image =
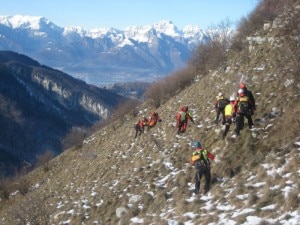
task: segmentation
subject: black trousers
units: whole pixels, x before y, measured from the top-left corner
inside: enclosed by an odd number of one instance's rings
[[[137,134],[141,135],[144,131],[144,129],[139,126],[137,126],[135,127],[136,133],[135,134],[135,138],[139,135]]]
[[[218,123],[220,115],[222,115],[222,124],[225,124],[225,109],[217,109],[216,114],[216,121],[215,121],[217,125]]]
[[[250,112],[248,113],[238,113],[236,117],[236,135],[239,135],[240,134],[240,130],[242,130],[244,126],[244,117],[248,118],[247,119],[249,128],[251,128],[253,125],[252,116],[251,118],[251,114]]]
[[[211,177],[210,170],[208,169],[204,169],[206,170],[196,170],[195,179],[195,194],[198,194],[200,190],[200,185],[202,176],[204,175],[205,179],[205,183],[204,188],[205,193],[209,191],[210,187],[210,183]]]
[[[229,130],[232,123],[232,117],[226,117],[225,124],[225,129],[223,134],[223,138],[225,138]]]

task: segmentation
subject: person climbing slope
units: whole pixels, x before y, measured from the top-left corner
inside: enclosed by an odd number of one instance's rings
[[[211,164],[209,159],[214,160],[215,156],[204,148],[202,148],[200,141],[195,141],[193,144],[194,151],[193,151],[191,160],[191,164],[195,167],[196,171],[195,176],[195,187],[194,192],[196,195],[199,194],[200,190],[200,185],[202,176],[204,175],[205,179],[205,183],[204,187],[203,194],[207,194],[207,193],[210,189],[211,172],[210,171]]]
[[[184,133],[186,131],[188,123],[188,120],[190,120],[194,123],[193,117],[192,116],[187,106],[183,106],[185,107],[181,107],[179,112],[177,113],[176,118],[176,126],[178,129],[177,134]]]
[[[234,103],[234,110],[236,114],[236,129],[235,129],[237,137],[240,133],[240,130],[242,130],[244,126],[244,117],[246,117],[248,121],[248,126],[250,130],[253,126],[253,123],[251,115],[252,114],[251,111],[253,107],[253,105],[249,97],[245,95],[245,93],[244,89],[239,89],[238,94],[239,94],[237,98]]]
[[[144,127],[147,126],[148,122],[148,119],[144,116],[139,120],[138,120],[134,127],[136,131],[135,135],[135,139],[139,133],[139,137],[144,131]]]
[[[156,111],[152,112],[148,120],[148,130],[156,125],[157,122],[161,122],[162,120],[159,115],[158,112],[154,112]]]
[[[235,122],[235,117],[236,115],[234,109],[235,105],[234,107],[235,98],[232,96],[231,96],[228,103],[225,108],[225,129],[223,133],[222,139],[224,140],[229,130],[232,123]]]
[[[227,98],[224,97],[222,93],[218,93],[218,96],[217,94],[216,99],[214,105],[216,113],[216,116],[215,123],[218,125],[220,114],[222,115],[222,123],[224,126],[225,122],[225,107],[228,103],[229,102]]]
[[[247,97],[249,97],[250,100],[252,105],[251,106],[251,115],[253,115],[256,109],[256,104],[255,99],[252,93],[246,86],[244,83],[240,83],[239,85],[239,89],[242,89]]]

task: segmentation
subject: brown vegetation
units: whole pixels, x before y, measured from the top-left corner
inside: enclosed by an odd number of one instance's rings
[[[130,104],[120,107],[120,112],[115,114],[114,120],[90,134],[78,146],[79,151],[67,150],[52,160],[42,176],[37,169],[26,177],[28,182],[21,194],[12,197],[10,188],[4,182],[1,187],[1,203],[12,204],[13,210],[27,202],[42,199],[43,204],[31,209],[34,213],[31,219],[27,217],[28,213],[23,207],[19,211],[22,215],[0,208],[1,217],[6,218],[7,213],[14,216],[17,222],[38,218],[46,221],[51,212],[51,225],[69,219],[71,224],[89,224],[95,221],[105,224],[135,224],[130,220],[134,217],[144,218],[144,224],[168,224],[168,220],[176,220],[180,225],[192,220],[194,224],[207,223],[220,223],[219,215],[229,215],[247,208],[255,210],[237,216],[231,219],[240,224],[246,222],[249,215],[278,219],[292,211],[299,211],[299,182],[298,175],[299,149],[294,143],[299,140],[299,86],[298,81],[299,73],[291,56],[297,57],[298,48],[292,47],[285,49],[290,39],[278,40],[281,45],[267,42],[256,43],[250,51],[246,39],[247,35],[258,35],[278,38],[278,34],[287,35],[280,26],[267,31],[263,29],[263,24],[276,18],[284,12],[279,4],[289,7],[297,1],[281,1],[271,4],[273,1],[266,0],[261,2],[257,8],[246,20],[247,29],[240,27],[238,32],[246,32],[237,35],[234,44],[226,53],[210,45],[200,45],[188,67],[150,86],[145,95],[146,101],[140,105]],[[212,103],[216,94],[220,91],[227,95],[235,93],[241,80],[245,82],[255,95],[258,105],[254,115],[256,130],[252,131],[244,128],[239,139],[219,140],[222,129],[211,124],[215,116]],[[212,166],[213,181],[212,183],[210,208],[205,208],[207,202],[202,198],[188,202],[192,191],[194,171],[189,163],[190,149],[189,143],[199,138],[205,147],[218,156]],[[133,124],[139,111],[149,112],[154,106],[164,121],[137,139],[133,139]],[[177,138],[173,124],[175,111],[183,104],[188,105],[193,113],[195,124],[190,124],[186,134]],[[121,218],[116,217],[116,209],[122,207],[126,210]],[[76,143],[82,136],[74,134],[67,143]],[[135,195],[141,196],[140,200],[129,202],[130,198]],[[217,207],[223,204],[234,208],[228,210]],[[36,182],[42,186],[35,190],[31,189]],[[274,204],[276,210],[263,209]],[[194,217],[184,214],[193,211]],[[203,55],[204,49],[208,49],[208,55]],[[235,45],[240,37],[239,48]],[[214,59],[217,54],[222,54],[220,58]],[[74,210],[72,216],[66,212]],[[269,223],[263,219],[262,224]],[[241,55],[247,57],[246,61]]]

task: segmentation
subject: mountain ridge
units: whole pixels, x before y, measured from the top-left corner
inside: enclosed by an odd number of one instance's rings
[[[98,85],[108,83],[112,84],[127,81],[153,81],[159,77],[165,76],[172,71],[183,67],[191,55],[192,52],[198,44],[208,41],[210,37],[206,33],[196,26],[189,25],[180,31],[171,21],[161,21],[156,24],[143,26],[132,26],[123,31],[113,28],[103,28],[87,30],[81,27],[59,27],[43,17],[19,16],[0,16],[0,50],[9,50],[21,53],[29,56],[48,66],[59,69],[65,72],[90,83]]]
[[[62,72],[42,65],[27,56],[12,52],[0,51],[0,71],[1,75],[0,92],[0,122],[3,132],[0,138],[1,151],[20,161],[27,161],[31,163],[35,163],[37,155],[42,154],[46,151],[51,151],[56,155],[60,153],[63,149],[61,142],[64,136],[71,131],[72,127],[90,127],[99,121],[107,119],[110,114],[115,110],[118,105],[128,99],[106,89],[101,89],[95,86],[89,85],[84,82]],[[1,158],[1,162],[5,162],[5,158]],[[17,166],[12,164],[10,167]]]

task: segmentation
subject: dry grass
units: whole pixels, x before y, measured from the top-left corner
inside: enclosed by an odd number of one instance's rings
[[[43,196],[42,201],[53,214],[72,209],[77,210],[75,215],[61,214],[57,220],[52,217],[51,223],[55,224],[71,218],[71,224],[90,224],[96,221],[102,224],[130,224],[133,216],[144,218],[144,224],[168,224],[168,219],[175,218],[181,225],[190,219],[182,215],[189,211],[198,215],[192,220],[196,224],[220,223],[218,215],[225,212],[217,208],[217,204],[228,204],[241,209],[248,207],[257,209],[257,215],[275,218],[292,209],[299,210],[299,201],[297,197],[299,190],[299,181],[297,174],[299,157],[297,148],[294,144],[299,136],[299,88],[295,85],[285,87],[284,83],[285,79],[295,79],[294,74],[284,71],[285,64],[280,64],[282,56],[268,44],[262,44],[253,51],[241,48],[239,53],[232,51],[227,54],[231,57],[223,66],[204,76],[203,71],[195,71],[194,67],[179,72],[174,78],[168,77],[165,81],[168,85],[163,87],[163,93],[160,85],[154,84],[148,97],[153,99],[137,107],[131,106],[133,110],[127,114],[122,112],[115,121],[109,124],[103,124],[85,139],[50,161],[46,170],[38,169],[27,175],[24,179],[22,195],[18,193],[14,198],[9,198],[12,191],[9,186],[1,185],[2,194],[0,212],[1,216],[5,215],[6,207],[1,204],[10,205],[15,209],[25,201]],[[241,136],[235,140],[230,139],[223,141],[219,138],[222,131],[220,126],[216,127],[212,122],[216,116],[213,110],[214,97],[220,90],[228,96],[235,92],[242,77],[256,96],[258,106],[254,116],[256,130],[250,131],[246,128],[242,130]],[[207,203],[199,198],[190,203],[185,200],[191,196],[190,183],[194,183],[194,168],[188,165],[192,150],[190,144],[198,138],[205,147],[216,155],[218,160],[212,163],[212,185],[210,193],[213,197],[211,210],[202,208]],[[147,114],[156,107],[164,121],[148,132],[133,140],[134,132],[133,127],[138,111]],[[175,134],[177,129],[172,125],[176,111],[183,104],[187,104],[194,114],[195,124],[189,124],[187,133],[178,138]],[[261,164],[270,164],[274,169],[283,168],[282,173],[269,176]],[[264,210],[260,209],[271,204],[282,205],[282,212]],[[287,181],[294,183],[293,189],[285,199],[281,189],[287,187]],[[130,195],[141,195],[141,201],[128,206]],[[122,218],[116,218],[116,210],[123,206],[127,211]],[[87,199],[92,207],[86,211],[82,209],[83,198]],[[246,221],[246,214],[233,219],[239,224]],[[55,208],[59,201],[66,204],[60,209]],[[264,186],[254,187],[255,182],[265,182]],[[162,186],[157,183],[167,176],[168,178]],[[248,197],[243,200],[238,199],[236,195],[244,195]],[[169,84],[173,81],[175,85],[176,91]],[[70,141],[78,141],[75,134]],[[254,70],[263,65],[265,70]],[[229,72],[223,71],[226,63]],[[174,169],[167,168],[166,163],[170,164]],[[274,106],[280,110],[274,114]],[[36,184],[40,184],[39,188],[31,188]],[[186,76],[183,80],[179,79],[182,74]],[[168,212],[169,208],[174,208],[174,212]],[[280,189],[273,189],[278,184]],[[282,176],[291,173],[290,177]],[[90,194],[96,192],[96,197]],[[24,210],[23,217],[28,212]],[[247,180],[253,176],[252,180]],[[74,202],[79,202],[77,206]]]
[[[299,200],[299,196],[298,196],[299,194],[297,190],[293,190],[295,191],[290,192],[284,202],[284,203],[283,207],[285,211],[290,211],[299,209],[299,205],[300,201]]]

